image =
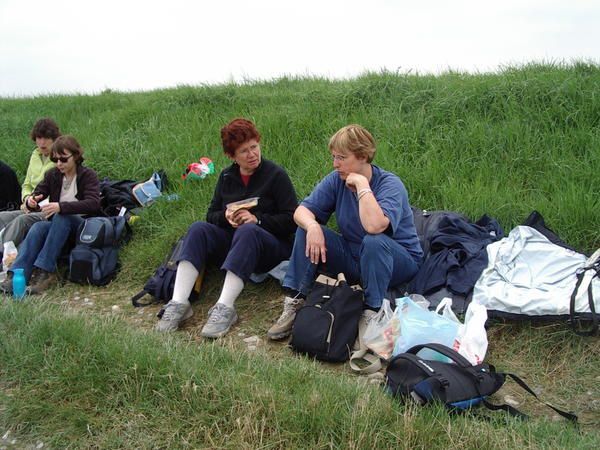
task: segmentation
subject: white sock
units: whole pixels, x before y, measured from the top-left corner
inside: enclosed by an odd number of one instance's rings
[[[188,299],[194,286],[194,285],[199,273],[192,263],[183,259],[178,264],[174,286],[174,290],[172,300],[175,303],[189,303]]]
[[[244,281],[232,272],[227,271],[225,279],[221,293],[217,303],[221,303],[231,308],[233,308],[235,301],[243,289],[244,285]]]

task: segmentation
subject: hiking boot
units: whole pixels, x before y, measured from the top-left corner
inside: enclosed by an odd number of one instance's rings
[[[290,335],[297,311],[304,305],[304,299],[300,298],[294,298],[286,296],[284,300],[284,309],[281,315],[275,324],[268,330],[267,335],[269,339],[274,340],[282,339]]]
[[[177,303],[170,300],[165,306],[161,318],[155,327],[156,331],[163,332],[174,331],[178,329],[180,323],[190,318],[193,314],[193,310],[189,302],[183,303]]]
[[[12,286],[13,274],[12,272],[8,272],[5,279],[0,284],[0,291],[5,294],[8,295],[12,295]]]
[[[48,272],[36,267],[33,270],[29,283],[29,293],[33,295],[40,294],[48,289],[58,283],[58,279],[56,273],[52,272]]]
[[[208,312],[209,316],[207,322],[204,326],[201,332],[201,335],[206,338],[219,338],[225,335],[229,330],[238,320],[238,316],[234,308],[229,307],[221,303],[217,303]]]

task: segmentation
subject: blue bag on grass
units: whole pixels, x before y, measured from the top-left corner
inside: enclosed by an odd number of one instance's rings
[[[440,303],[437,311],[429,311],[418,305],[408,297],[397,299],[397,307],[395,311],[399,318],[400,326],[400,334],[395,343],[393,356],[404,353],[409,349],[418,345],[432,343],[441,344],[452,349],[460,325],[459,321],[448,310],[452,301]],[[418,355],[425,359],[447,361],[446,357],[439,353],[426,348]],[[443,315],[438,314],[438,310],[444,308]]]
[[[162,191],[166,188],[167,180],[166,174],[163,170],[153,173],[149,180],[138,184],[133,187],[132,192],[135,198],[141,206],[148,206],[154,202],[158,198],[162,195]]]

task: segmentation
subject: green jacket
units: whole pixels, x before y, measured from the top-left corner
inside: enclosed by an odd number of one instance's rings
[[[21,197],[23,201],[27,195],[31,195],[35,188],[43,179],[46,172],[56,165],[51,161],[49,157],[43,157],[38,147],[36,148],[31,155],[25,178],[22,187],[22,192]]]

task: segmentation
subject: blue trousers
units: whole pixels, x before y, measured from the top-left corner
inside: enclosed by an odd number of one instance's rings
[[[364,289],[366,304],[375,308],[379,308],[388,288],[396,286],[411,279],[416,273],[418,269],[418,264],[404,247],[385,234],[365,235],[358,251],[353,251],[349,243],[339,234],[327,228],[322,225],[327,251],[327,260],[325,264],[313,264],[305,254],[306,240],[306,231],[298,226],[287,273],[283,281],[283,286],[300,292],[305,295],[309,293],[318,271],[334,276],[340,272],[344,274],[349,283],[360,283]]]
[[[250,274],[267,272],[276,266],[282,261],[289,258],[292,246],[289,242],[282,240],[255,224],[245,224],[232,231],[220,227],[206,222],[195,222],[189,229],[184,239],[183,248],[179,261],[183,260],[190,261],[199,272],[209,263],[221,266],[221,269],[232,272],[242,279],[244,283],[248,281]]]
[[[64,246],[67,242],[70,236],[75,234],[79,226],[85,220],[78,215],[69,215],[55,214],[50,221],[43,221],[33,224],[26,237],[19,247],[18,251],[18,255],[11,269],[20,268],[24,269],[25,277],[29,281],[34,266],[48,272],[55,272],[58,259]]]

